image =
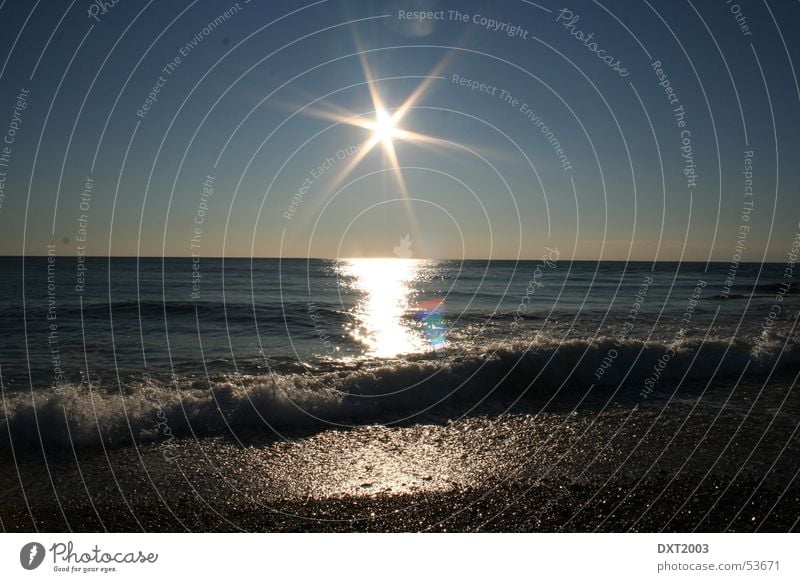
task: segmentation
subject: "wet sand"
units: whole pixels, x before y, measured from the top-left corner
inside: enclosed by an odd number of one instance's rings
[[[718,410],[708,406],[693,410],[691,402],[674,402],[668,406],[614,407],[563,414],[551,413],[482,414],[457,420],[430,418],[399,427],[373,425],[294,436],[290,440],[253,435],[167,441],[109,448],[106,453],[84,450],[48,453],[46,468],[40,451],[4,452],[0,518],[4,531],[643,531],[788,531],[798,529],[800,494],[797,477],[800,444],[795,437],[796,420],[792,415],[750,412],[733,402]]]

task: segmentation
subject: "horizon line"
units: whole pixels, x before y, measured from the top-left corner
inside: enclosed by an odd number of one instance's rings
[[[77,255],[71,254],[67,255],[29,254],[20,255],[0,254],[0,258],[46,258],[52,255],[59,258],[110,259],[193,259],[192,255]],[[201,256],[200,260],[205,259],[217,260],[221,259],[230,260],[325,260],[330,261],[360,259],[392,259],[409,260],[396,257],[334,257],[270,256]],[[634,259],[580,258],[572,257],[556,260],[562,262],[569,262],[573,261],[588,262],[650,263],[692,263],[715,264],[730,264],[732,261],[716,260],[660,259],[654,260]],[[541,257],[522,258],[504,257],[491,258],[483,257],[443,258],[433,258],[409,257],[413,260],[446,261],[531,261],[543,260]],[[738,261],[738,264],[751,264],[758,265],[768,263],[780,264],[784,261],[766,260],[764,261]]]

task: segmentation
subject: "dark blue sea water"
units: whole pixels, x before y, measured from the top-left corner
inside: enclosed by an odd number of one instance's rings
[[[687,381],[711,381],[717,377],[751,377],[797,369],[800,358],[792,338],[800,304],[797,286],[785,264],[741,264],[574,262],[549,251],[538,261],[433,261],[396,259],[322,260],[137,258],[0,257],[0,360],[4,411],[0,423],[12,427],[16,443],[42,438],[55,442],[65,438],[65,417],[70,427],[69,439],[78,443],[121,433],[147,439],[166,429],[208,433],[239,425],[254,428],[325,422],[335,426],[366,421],[394,422],[449,405],[468,407],[493,401],[512,402],[545,393],[566,401],[578,394],[616,393],[633,405]],[[33,429],[45,426],[44,437]]]

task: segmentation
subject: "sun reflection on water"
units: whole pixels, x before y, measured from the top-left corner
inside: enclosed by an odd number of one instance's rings
[[[361,258],[343,260],[338,267],[340,276],[362,294],[353,311],[354,323],[347,328],[354,340],[365,346],[369,355],[382,358],[394,357],[401,354],[418,353],[426,349],[426,339],[419,328],[405,317],[413,308],[414,282],[418,279],[424,261],[394,258]]]

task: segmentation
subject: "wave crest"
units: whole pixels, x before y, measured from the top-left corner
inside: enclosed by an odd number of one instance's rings
[[[132,440],[149,441],[182,435],[209,436],[247,430],[261,431],[303,429],[374,422],[397,422],[431,410],[438,415],[462,413],[478,403],[505,404],[519,398],[526,400],[585,394],[591,386],[601,396],[622,384],[630,395],[637,395],[643,383],[656,378],[655,384],[663,390],[683,379],[695,381],[741,374],[758,375],[777,369],[800,365],[800,350],[797,345],[766,334],[756,342],[688,339],[671,344],[633,340],[621,342],[608,338],[530,344],[493,344],[471,354],[441,354],[435,359],[376,364],[353,363],[340,369],[319,374],[275,374],[227,377],[221,376],[209,382],[177,377],[173,382],[146,380],[124,384],[117,392],[73,384],[25,393],[4,393],[0,418],[0,448],[44,446],[53,447],[88,446],[130,444]]]

